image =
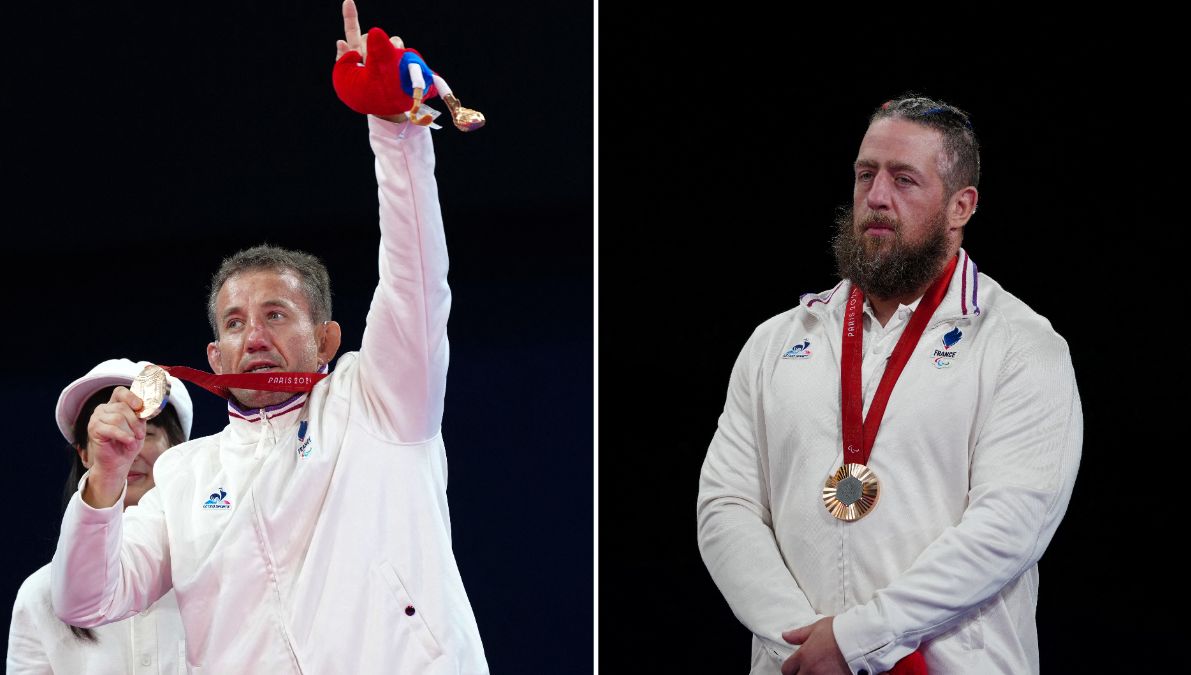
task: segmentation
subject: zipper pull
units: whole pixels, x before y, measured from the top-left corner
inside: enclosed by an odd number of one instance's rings
[[[259,461],[263,455],[264,445],[266,441],[272,434],[272,427],[266,410],[262,408],[259,412],[262,425],[260,436],[254,452],[253,461]]]

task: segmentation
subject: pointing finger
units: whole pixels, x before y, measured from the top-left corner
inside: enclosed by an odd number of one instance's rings
[[[359,50],[362,45],[360,25],[359,23],[357,9],[353,0],[344,0],[342,11],[344,22],[345,40],[350,50]]]

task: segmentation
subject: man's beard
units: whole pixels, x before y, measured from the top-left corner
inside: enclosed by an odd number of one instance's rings
[[[941,209],[929,220],[926,237],[916,245],[904,241],[902,223],[889,218],[871,216],[863,223],[855,223],[852,207],[840,208],[836,219],[837,233],[832,243],[839,275],[858,285],[868,295],[883,299],[897,299],[920,290],[936,278],[947,255],[947,217]],[[893,229],[893,236],[885,239],[872,238],[856,233],[870,223],[880,223]]]

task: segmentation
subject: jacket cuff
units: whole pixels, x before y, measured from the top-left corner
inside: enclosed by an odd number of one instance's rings
[[[89,505],[81,498],[86,486],[86,482],[89,476],[89,470],[80,479],[76,493],[70,499],[79,503],[79,522],[86,524],[100,524],[109,523],[118,518],[122,514],[127,491],[127,479],[119,497],[112,506],[104,508],[96,508]]]
[[[859,675],[873,675],[888,671],[902,658],[913,652],[917,644],[908,645],[899,643],[895,634],[883,621],[877,609],[871,603],[857,606],[834,617],[832,624],[835,640],[852,673]]]

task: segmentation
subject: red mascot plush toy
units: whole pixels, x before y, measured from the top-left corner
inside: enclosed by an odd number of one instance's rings
[[[399,37],[390,39],[381,28],[372,28],[367,35],[367,59],[356,50],[347,51],[338,59],[333,70],[333,83],[336,93],[344,103],[357,112],[382,116],[406,114],[412,123],[424,126],[432,123],[433,116],[417,114],[424,100],[439,95],[450,110],[454,126],[465,132],[481,128],[485,123],[485,117],[479,112],[462,106],[442,77],[431,70],[416,50],[405,48]]]

